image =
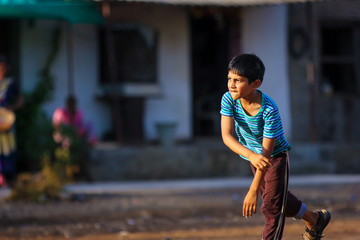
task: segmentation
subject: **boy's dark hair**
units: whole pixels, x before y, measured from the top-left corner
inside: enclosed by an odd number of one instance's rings
[[[229,64],[228,67],[228,71],[230,71],[238,75],[248,78],[249,84],[253,82],[258,79],[262,82],[265,71],[265,67],[261,59],[254,54],[240,54],[232,59]]]

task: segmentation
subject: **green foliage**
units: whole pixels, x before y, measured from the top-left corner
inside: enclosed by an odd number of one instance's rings
[[[23,172],[18,175],[16,184],[10,197],[11,200],[23,200],[38,201],[49,198],[58,198],[63,184],[61,177],[60,171],[53,167],[52,161],[56,144],[52,139],[53,127],[50,118],[41,108],[44,103],[50,99],[54,86],[54,79],[51,73],[51,68],[59,52],[61,40],[62,31],[59,27],[54,30],[51,47],[49,54],[42,69],[39,74],[40,79],[32,92],[23,94],[24,102],[23,106],[16,112],[16,122],[18,171]]]
[[[63,125],[53,134],[58,134],[57,141],[56,143],[51,137],[49,142],[53,142],[43,151],[42,162],[42,170],[36,173],[23,173],[19,174],[18,178],[9,200],[22,200],[40,202],[52,199],[59,199],[63,184],[85,176],[86,167],[85,163],[90,145],[87,140],[86,135],[82,136],[78,134],[77,129],[73,126],[67,125]]]
[[[17,141],[18,151],[17,153],[19,170],[20,172],[27,171],[35,171],[41,169],[41,158],[45,149],[52,148],[53,141],[51,140],[52,132],[52,128],[51,121],[47,115],[41,110],[41,106],[48,100],[50,99],[54,85],[54,79],[51,73],[51,68],[59,52],[62,32],[61,27],[54,29],[50,52],[46,59],[44,66],[40,72],[40,79],[32,92],[23,94],[24,96],[24,104],[16,113],[17,118],[16,123]]]
[[[18,153],[17,151],[19,169],[20,173],[10,198],[12,200],[25,200],[36,201],[59,198],[62,186],[66,182],[71,181],[78,177],[83,178],[86,172],[86,167],[85,163],[90,146],[87,140],[87,136],[80,136],[74,126],[62,126],[54,131],[51,120],[41,108],[44,103],[51,98],[52,91],[54,86],[54,80],[51,72],[51,68],[60,50],[61,29],[57,28],[53,33],[52,47],[44,66],[40,73],[40,79],[32,93],[24,93],[24,104],[20,110],[16,113],[17,118],[16,122]],[[53,135],[57,133],[58,139]]]
[[[14,189],[9,197],[9,200],[24,200],[38,202],[44,201],[48,199],[56,199],[60,197],[60,193],[62,188],[62,183],[58,173],[54,169],[51,165],[49,155],[45,155],[43,159],[44,159],[44,165],[42,171],[36,174],[23,173],[18,176],[17,182]]]
[[[66,181],[69,181],[78,179],[82,179],[86,178],[87,171],[86,170],[86,162],[88,155],[89,150],[91,146],[90,145],[87,139],[87,135],[79,135],[78,129],[71,125],[61,125],[59,129],[53,133],[58,135],[57,139],[57,145],[53,152],[54,152],[54,159],[53,164],[56,169],[64,169],[65,171],[65,177],[62,178]],[[60,174],[64,175],[63,174],[58,171]]]

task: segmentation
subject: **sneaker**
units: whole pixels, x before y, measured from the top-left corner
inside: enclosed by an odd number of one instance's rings
[[[316,224],[315,225],[312,229],[308,229],[307,226],[305,232],[303,235],[304,240],[320,240],[323,236],[324,238],[323,232],[324,230],[327,226],[331,219],[331,215],[330,212],[324,209],[317,211],[319,217]]]

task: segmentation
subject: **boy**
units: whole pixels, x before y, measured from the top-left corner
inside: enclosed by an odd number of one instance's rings
[[[263,240],[278,240],[282,238],[285,216],[297,219],[303,219],[306,225],[306,230],[303,236],[305,240],[317,240],[323,237],[322,232],[329,223],[331,216],[327,210],[311,211],[287,189],[288,181],[288,151],[291,150],[291,146],[284,137],[283,130],[278,108],[271,98],[258,89],[262,83],[265,70],[264,64],[255,54],[242,54],[232,59],[228,67],[228,92],[223,95],[221,105],[221,132],[224,143],[233,151],[249,161],[254,175],[252,183],[243,203],[243,209],[242,214],[247,218],[257,211],[258,195],[259,191],[263,200],[261,211],[265,218],[265,224],[263,232]],[[234,138],[234,129],[239,140]]]

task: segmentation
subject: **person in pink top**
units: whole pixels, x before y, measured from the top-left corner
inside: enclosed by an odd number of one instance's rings
[[[83,117],[81,111],[77,109],[75,97],[71,96],[69,96],[66,100],[66,106],[65,108],[61,107],[57,108],[54,113],[53,115],[53,119],[52,120],[55,127],[57,127],[62,124],[68,125],[72,125],[77,127],[81,127],[83,124]]]
[[[76,100],[74,96],[70,95],[66,100],[66,107],[60,107],[55,110],[53,114],[52,121],[55,129],[59,129],[60,125],[71,125],[75,127],[79,136],[83,136],[87,135],[88,140],[91,145],[93,145],[96,143],[97,139],[91,128],[89,124],[85,124],[83,120],[83,115],[81,111],[77,107]],[[55,131],[54,138],[57,143],[61,136],[57,135],[57,131]]]
[[[76,100],[74,96],[67,97],[65,107],[60,107],[55,110],[52,117],[52,122],[54,127],[53,138],[57,144],[59,149],[69,153],[68,159],[66,159],[66,174],[70,179],[87,180],[91,180],[89,173],[88,166],[89,148],[95,144],[97,140],[96,136],[92,133],[90,124],[85,124],[82,112],[77,107]]]

